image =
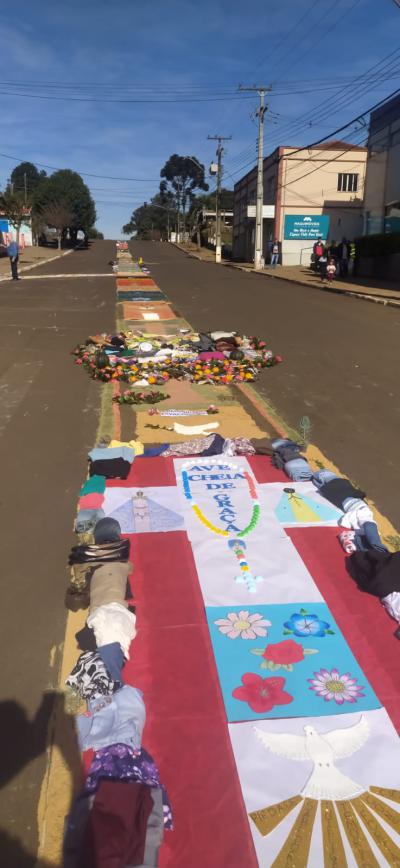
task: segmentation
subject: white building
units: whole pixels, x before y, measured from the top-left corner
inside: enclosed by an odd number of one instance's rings
[[[271,241],[278,238],[282,265],[309,264],[313,245],[319,236],[326,240],[339,242],[344,237],[350,240],[362,234],[363,228],[363,200],[367,153],[367,148],[353,145],[343,141],[332,141],[310,148],[280,147],[264,160],[264,258],[268,262]],[[255,166],[234,187],[233,258],[252,261],[254,254],[255,212],[257,171]]]

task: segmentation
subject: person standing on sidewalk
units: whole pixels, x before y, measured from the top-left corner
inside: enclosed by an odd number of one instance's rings
[[[324,245],[322,239],[318,238],[313,247],[314,262],[316,271],[320,271],[320,267],[319,265],[320,259],[324,254]]]
[[[328,260],[326,252],[324,248],[322,255],[319,257],[318,264],[318,269],[320,273],[322,283],[325,283],[327,276],[327,268]]]
[[[331,283],[333,280],[336,273],[336,264],[335,260],[331,257],[328,261],[326,268],[326,274],[328,282]]]
[[[346,238],[344,237],[338,247],[338,253],[340,273],[341,277],[346,277],[348,274],[349,266],[350,250],[350,246]]]
[[[19,250],[18,245],[16,241],[11,240],[8,245],[6,251],[8,256],[10,260],[11,272],[13,280],[19,280],[18,273],[18,268]]]
[[[279,244],[278,239],[275,239],[272,245],[271,252],[271,268],[275,268],[278,263],[279,259]]]

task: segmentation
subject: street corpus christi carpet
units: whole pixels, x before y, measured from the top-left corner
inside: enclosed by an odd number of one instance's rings
[[[345,556],[337,542],[339,512],[306,483],[287,484],[287,478],[265,455],[235,456],[219,455],[172,458],[135,456],[126,479],[107,479],[103,498],[103,513],[119,522],[123,537],[129,539],[132,570],[129,579],[136,609],[136,635],[123,671],[124,682],[142,691],[147,714],[142,743],[155,759],[172,803],[174,830],[165,832],[159,859],[160,868],[257,868],[303,868],[400,864],[400,754],[398,737],[400,665],[397,645],[383,610],[371,598],[360,594],[345,570]],[[177,419],[127,409],[118,426],[124,439],[140,436],[145,446],[171,434],[156,426],[220,421],[235,437],[258,436],[264,432],[222,385],[220,414]],[[173,397],[158,407],[179,406],[179,392],[186,407],[195,407],[203,386],[173,381]],[[214,396],[218,405],[218,389],[205,386]],[[88,752],[84,758],[87,769],[92,757]]]

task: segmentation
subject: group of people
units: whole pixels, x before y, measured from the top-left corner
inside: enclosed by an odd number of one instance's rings
[[[313,260],[315,269],[320,275],[323,282],[327,281],[331,282],[337,273],[342,277],[348,277],[350,261],[354,263],[355,253],[355,244],[344,237],[338,245],[334,240],[327,244],[319,237],[313,247]]]

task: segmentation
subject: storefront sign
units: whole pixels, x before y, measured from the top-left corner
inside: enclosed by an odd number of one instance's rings
[[[284,240],[316,240],[320,237],[324,240],[328,238],[330,218],[328,215],[286,215],[284,227]]]
[[[263,205],[263,219],[273,219],[275,216],[275,205]],[[256,205],[247,205],[247,218],[256,218]]]

